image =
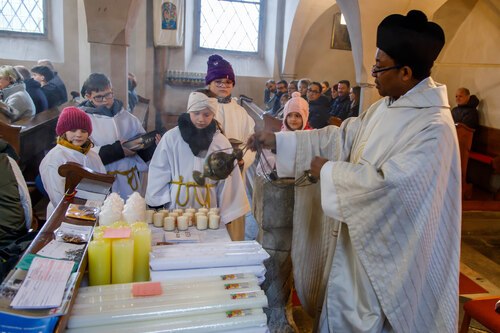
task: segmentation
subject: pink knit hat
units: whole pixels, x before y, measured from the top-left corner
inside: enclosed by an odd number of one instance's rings
[[[284,109],[283,122],[282,131],[289,131],[289,129],[286,125],[286,119],[288,114],[292,112],[296,112],[300,114],[302,118],[303,122],[302,129],[307,125],[309,114],[309,105],[307,101],[303,98],[301,96],[300,92],[292,92],[292,98],[285,104]]]
[[[90,137],[92,131],[92,123],[90,118],[85,112],[81,110],[76,107],[65,107],[59,116],[58,121],[56,127],[56,134],[59,136],[63,135],[66,132],[71,130],[82,129],[87,131]]]

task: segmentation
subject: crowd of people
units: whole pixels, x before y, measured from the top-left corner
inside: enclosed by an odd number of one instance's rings
[[[220,55],[211,55],[207,60],[206,87],[190,93],[185,112],[179,116],[178,125],[161,136],[157,135],[155,144],[144,150],[134,151],[123,145],[127,140],[146,133],[140,122],[114,95],[111,81],[103,73],[91,73],[80,92],[84,99],[78,106],[65,108],[59,117],[56,129],[57,144],[40,164],[40,174],[50,199],[49,214],[64,195],[64,179],[57,172],[61,164],[72,161],[98,172],[105,172],[117,176],[111,190],[126,199],[135,190],[144,195],[148,205],[155,208],[200,207],[221,207],[221,219],[236,240],[244,240],[244,217],[250,210],[249,198],[255,153],[246,153],[228,178],[216,181],[208,179],[202,186],[193,177],[193,170],[202,171],[207,156],[212,152],[232,149],[231,139],[244,143],[254,151],[263,148],[269,165],[256,171],[265,176],[296,177],[306,170],[321,183],[319,187],[296,189],[294,227],[303,231],[302,238],[294,238],[292,246],[305,251],[292,250],[292,259],[298,284],[306,265],[323,260],[325,299],[318,319],[320,332],[341,331],[351,327],[361,332],[421,331],[448,332],[456,331],[458,299],[458,280],[460,224],[460,167],[454,121],[463,121],[473,128],[477,126],[477,99],[464,87],[457,92],[457,107],[450,113],[445,86],[435,82],[430,76],[430,70],[444,44],[444,31],[419,11],[410,11],[407,16],[390,14],[377,28],[377,52],[371,73],[381,98],[366,110],[360,110],[360,88],[343,79],[334,84],[303,78],[297,81],[266,81],[264,104],[269,115],[282,119],[282,131],[278,133],[254,133],[255,122],[231,95],[237,80],[231,64]],[[67,94],[63,83],[49,63],[43,62],[31,69],[31,78],[24,67],[0,66],[1,113],[9,123],[37,113],[34,100],[42,109],[67,102]],[[20,181],[11,159],[0,155],[0,166],[8,176],[4,179],[5,189],[9,191],[9,203],[20,213],[15,216],[19,222],[11,234],[16,237],[28,226],[21,191],[15,191],[12,185]],[[324,240],[307,238],[310,223],[327,223],[332,230]],[[314,251],[323,245],[329,249],[327,262],[325,257]],[[299,296],[306,307],[309,294],[300,289]],[[341,126],[330,126],[333,117],[341,120]],[[132,75],[129,79],[132,91],[137,83]]]

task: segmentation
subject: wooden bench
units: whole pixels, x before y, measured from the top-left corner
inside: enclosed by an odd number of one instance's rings
[[[474,129],[471,128],[462,123],[456,123],[456,129],[460,152],[461,165],[462,185],[462,197],[466,199],[470,199],[472,195],[472,185],[467,183],[466,177],[469,157],[470,151],[472,144]]]
[[[475,132],[469,157],[468,178],[472,180],[472,182],[487,187],[492,175],[500,175],[500,129],[490,128],[491,127],[480,126]],[[495,199],[500,201],[500,190],[497,190],[495,194]]]

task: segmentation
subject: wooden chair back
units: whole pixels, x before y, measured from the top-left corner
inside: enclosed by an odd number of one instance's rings
[[[59,167],[58,171],[59,175],[66,178],[65,185],[65,192],[73,192],[76,187],[80,182],[84,178],[103,182],[111,184],[114,182],[116,176],[96,172],[88,168],[84,167],[77,163],[73,162],[67,162]]]
[[[20,145],[21,147],[20,138],[20,133],[22,128],[21,126],[11,125],[5,123],[0,121],[0,138],[1,138],[8,142],[13,148],[19,157],[20,153]]]
[[[471,194],[471,187],[467,184],[466,179],[468,162],[469,158],[469,154],[471,149],[474,131],[475,130],[471,128],[462,123],[456,123],[457,136],[459,145],[460,153],[461,164],[462,186],[462,194],[465,198],[469,198]]]
[[[277,132],[281,131],[281,128],[283,124],[282,120],[279,119],[271,116],[272,115],[267,114],[263,114],[264,126],[264,130],[267,131]]]

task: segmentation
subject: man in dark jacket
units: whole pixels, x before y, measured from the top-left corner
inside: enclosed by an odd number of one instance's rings
[[[306,95],[309,103],[309,117],[308,122],[311,127],[317,129],[322,128],[328,125],[329,116],[329,105],[330,103],[327,97],[321,94],[322,90],[322,85],[318,82],[312,82],[308,87]]]
[[[41,84],[37,81],[32,78],[29,71],[26,67],[22,66],[14,66],[21,76],[25,84],[26,90],[32,99],[36,109],[36,113],[39,113],[48,109],[48,102],[46,97],[44,93],[41,89]]]
[[[52,70],[54,74],[53,78],[49,81],[49,83],[54,85],[57,89],[58,90],[59,100],[57,101],[57,105],[60,105],[65,103],[68,101],[68,97],[67,90],[63,81],[58,74],[58,73],[55,69],[51,61],[47,59],[41,59],[43,60],[38,60],[38,65],[42,66],[46,66]]]
[[[456,93],[456,98],[457,106],[451,110],[453,118],[455,123],[462,123],[473,129],[477,129],[479,126],[479,120],[477,108],[479,102],[478,98],[474,95],[470,95],[470,91],[466,88],[459,88]]]
[[[338,84],[338,96],[332,104],[330,111],[330,115],[341,119],[342,121],[346,119],[349,115],[351,102],[349,98],[350,84],[349,80],[341,80]]]

